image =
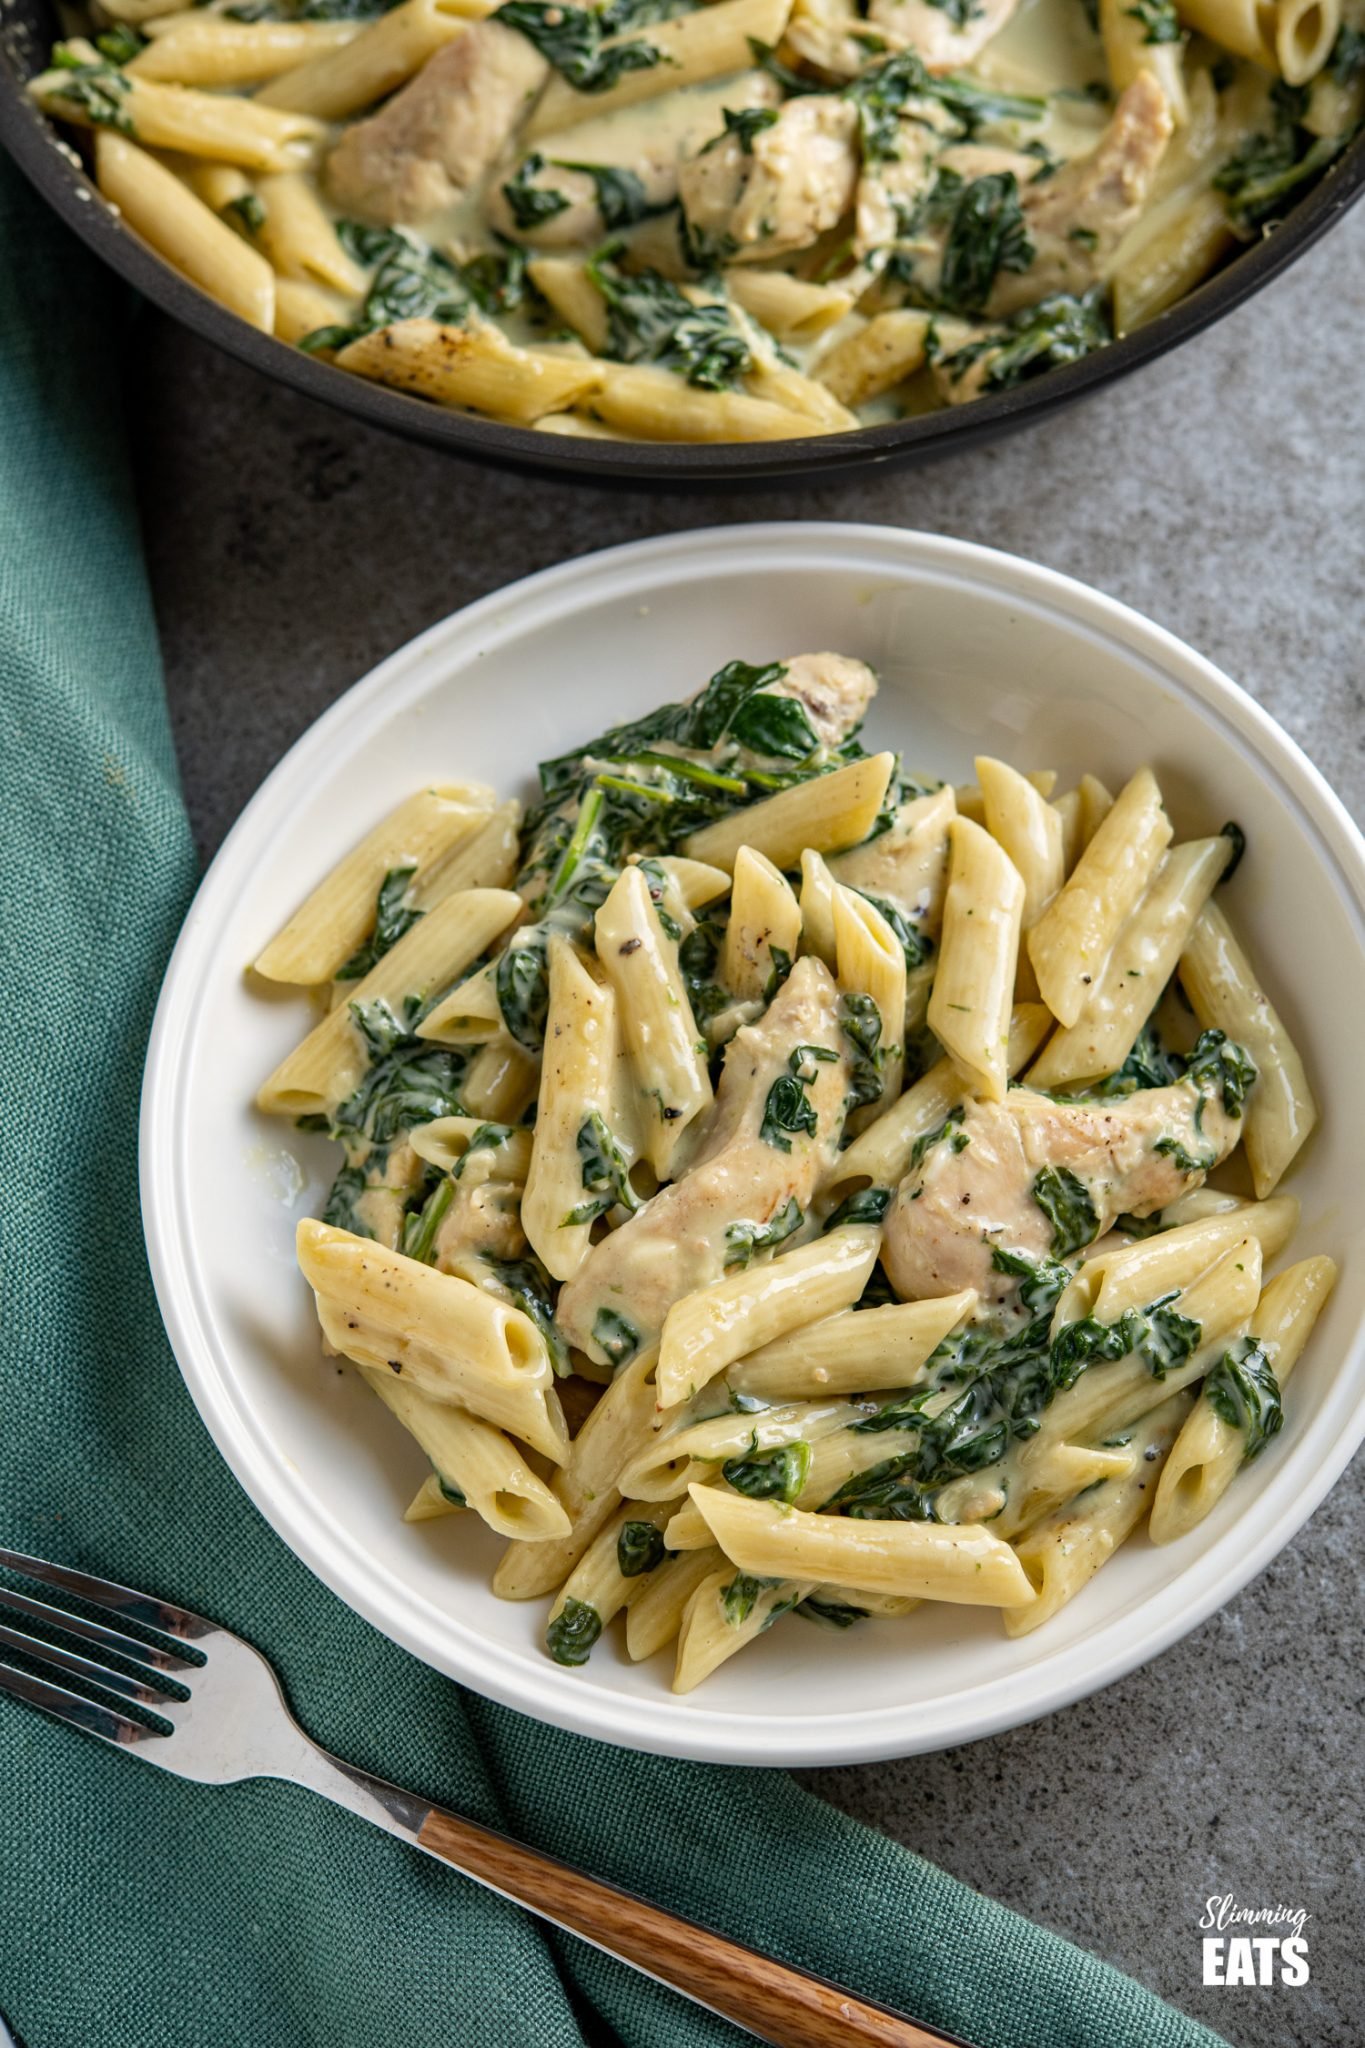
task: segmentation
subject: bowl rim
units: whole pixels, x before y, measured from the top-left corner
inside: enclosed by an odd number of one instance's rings
[[[427,1664],[490,1698],[557,1726],[626,1747],[723,1763],[803,1765],[856,1763],[953,1746],[1017,1727],[1096,1692],[1167,1649],[1240,1591],[1295,1534],[1334,1484],[1365,1432],[1365,1333],[1357,1329],[1328,1392],[1336,1432],[1311,1469],[1298,1471],[1291,1447],[1265,1487],[1276,1508],[1239,1521],[1162,1592],[1102,1624],[1079,1650],[944,1696],[929,1708],[888,1707],[764,1720],[760,1714],[705,1709],[662,1691],[657,1700],[604,1692],[551,1664],[529,1666],[524,1654],[431,1607],[346,1535],[319,1530],[300,1487],[289,1493],[288,1461],[253,1423],[213,1331],[212,1305],[191,1268],[180,1188],[180,1156],[188,1143],[187,1088],[196,1015],[217,929],[251,879],[253,847],[288,810],[294,785],[316,779],[352,728],[371,734],[412,697],[427,694],[423,667],[439,652],[452,680],[469,671],[478,653],[613,596],[645,601],[662,576],[696,576],[716,552],[733,574],[738,553],[756,573],[828,562],[838,550],[858,573],[936,572],[1043,611],[1158,667],[1164,684],[1251,753],[1334,882],[1365,944],[1365,840],[1322,775],[1266,711],[1211,663],[1141,613],[1063,573],[978,544],[882,526],[829,522],[774,522],[741,527],[717,526],[626,544],[545,569],[476,601],[418,635],[348,689],[289,749],[244,809],[200,885],[165,973],[146,1055],[139,1132],[140,1194],[150,1268],[172,1349],[203,1421],[236,1478],[290,1549],[348,1605]]]
[[[787,442],[702,444],[616,443],[551,435],[445,410],[345,372],[251,326],[183,277],[118,217],[59,128],[28,98],[18,57],[0,16],[0,142],[43,197],[94,252],[161,309],[225,352],[303,395],[408,439],[499,467],[600,483],[751,486],[797,474],[835,476],[875,465],[906,463],[970,445],[1045,417],[1101,385],[1147,364],[1212,325],[1275,278],[1324,235],[1365,191],[1365,131],[1356,137],[1277,228],[1235,255],[1192,292],[1144,326],[1083,359],[1004,392],[913,419]]]

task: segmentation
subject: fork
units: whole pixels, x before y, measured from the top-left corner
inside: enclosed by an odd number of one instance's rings
[[[265,1776],[305,1786],[777,2048],[966,2048],[966,2043],[800,1969],[787,1965],[420,1798],[339,1759],[314,1742],[293,1718],[273,1666],[244,1639],[180,1605],[16,1551],[0,1548],[0,1566],[100,1610],[100,1621],[3,1584],[0,1602],[15,1614],[72,1637],[80,1649],[33,1635],[0,1617],[0,1691],[192,1782],[224,1784]],[[150,1710],[170,1724],[169,1735],[123,1712],[111,1701],[78,1693],[57,1682],[63,1674]],[[37,1675],[4,1659],[3,1650],[15,1651],[50,1675]],[[164,1646],[127,1633],[121,1622],[158,1632]],[[166,1680],[189,1697],[173,1697]]]

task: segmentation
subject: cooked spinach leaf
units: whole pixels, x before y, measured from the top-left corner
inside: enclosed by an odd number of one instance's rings
[[[338,237],[355,262],[374,271],[357,331],[364,332],[406,319],[423,317],[446,321],[461,321],[467,308],[468,296],[456,267],[446,259],[398,229],[376,227],[344,219],[336,224]]]
[[[790,1198],[766,1223],[739,1221],[727,1225],[725,1233],[726,1254],[724,1264],[726,1269],[747,1268],[757,1254],[774,1249],[800,1228],[804,1220],[802,1209],[794,1197]]]
[[[1032,1316],[1050,1315],[1072,1277],[1069,1268],[1052,1257],[1037,1261],[1023,1254],[995,1244],[991,1252],[992,1270],[1015,1277],[1019,1283],[1017,1291],[1021,1305]]]
[[[228,201],[220,210],[220,217],[249,239],[255,236],[265,224],[267,216],[264,204],[257,194],[249,192]]]
[[[886,899],[864,889],[857,892],[878,911],[900,944],[905,957],[907,970],[912,971],[922,966],[933,951],[933,942],[898,906]]]
[[[1233,1118],[1241,1118],[1246,1097],[1258,1078],[1257,1068],[1246,1050],[1216,1027],[1202,1032],[1189,1057],[1186,1076],[1201,1089],[1220,1094],[1224,1112]]]
[[[135,28],[125,22],[115,22],[107,29],[94,37],[95,45],[102,57],[115,66],[126,65],[148,46],[148,39]]]
[[[915,1454],[902,1454],[880,1462],[846,1481],[827,1504],[831,1510],[853,1519],[931,1521],[935,1519],[930,1492],[907,1475],[907,1460]]]
[[[407,888],[416,871],[414,866],[391,868],[385,875],[378,893],[375,923],[371,937],[337,970],[336,979],[342,981],[362,979],[394,944],[407,932],[422,914],[406,906]]]
[[[669,201],[661,206],[650,202],[646,188],[640,176],[627,168],[555,159],[556,167],[587,175],[593,182],[597,209],[604,228],[610,234],[632,226],[652,215],[668,209]]]
[[[1046,371],[1067,365],[1106,345],[1113,338],[1104,309],[1104,292],[1098,288],[1082,296],[1053,294],[1028,307],[939,360],[951,382],[957,382],[984,357],[985,365],[980,384],[983,391],[1007,390]]]
[[[968,316],[984,311],[999,272],[1023,273],[1031,267],[1036,251],[1025,225],[1013,172],[990,173],[967,183],[953,209],[943,252],[937,297],[948,311]]]
[[[869,1611],[846,1602],[833,1600],[823,1596],[810,1595],[795,1608],[796,1613],[805,1619],[841,1630],[846,1629],[859,1621],[869,1618]]]
[[[1217,1153],[1212,1149],[1203,1154],[1195,1154],[1177,1136],[1165,1135],[1155,1141],[1153,1149],[1157,1155],[1169,1157],[1179,1172],[1186,1174],[1207,1173],[1217,1162]]]
[[[537,1053],[543,1045],[549,1002],[548,965],[546,940],[542,937],[526,943],[511,943],[499,957],[494,976],[496,994],[502,1019],[510,1035],[527,1050]]]
[[[1220,829],[1220,836],[1227,838],[1231,844],[1231,852],[1226,865],[1219,879],[1219,887],[1227,883],[1236,872],[1245,856],[1247,841],[1245,832],[1237,822],[1229,820]],[[1365,34],[1361,39],[1365,45]]]
[[[352,1164],[344,1166],[337,1174],[321,1211],[321,1221],[330,1226],[365,1238],[373,1235],[359,1219],[356,1206],[367,1190],[367,1176],[362,1166]]]
[[[1051,1346],[1051,1362],[1055,1383],[1060,1387],[1069,1386],[1092,1364],[1116,1361],[1132,1353],[1140,1357],[1157,1379],[1164,1379],[1169,1371],[1194,1353],[1202,1338],[1202,1325],[1169,1306],[1176,1296],[1168,1296],[1141,1309],[1128,1309],[1115,1323],[1105,1324],[1090,1316],[1065,1325]]]
[[[1085,1184],[1067,1168],[1048,1165],[1039,1171],[1032,1184],[1032,1197],[1052,1225],[1051,1252],[1058,1257],[1064,1257],[1093,1241],[1100,1231],[1100,1218]]]
[[[616,1549],[618,1569],[624,1578],[634,1578],[653,1571],[666,1555],[663,1532],[649,1521],[629,1520],[624,1523],[618,1532]]]
[[[1253,1460],[1283,1425],[1283,1407],[1279,1382],[1264,1346],[1250,1335],[1238,1339],[1207,1376],[1203,1389],[1216,1415],[1231,1427],[1240,1430],[1244,1437],[1243,1462]]]
[[[1297,194],[1333,162],[1349,140],[1349,132],[1318,137],[1305,124],[1309,106],[1309,89],[1276,80],[1270,91],[1271,127],[1245,139],[1213,178],[1213,186],[1223,194],[1231,221],[1248,238],[1279,220]]]
[[[1137,0],[1135,4],[1124,10],[1127,17],[1136,20],[1143,28],[1143,43],[1149,45],[1174,44],[1183,41],[1183,32],[1172,0]]]
[[[808,1097],[795,1065],[803,1049],[799,1048],[791,1056],[792,1070],[776,1079],[771,1085],[766,1098],[759,1131],[760,1138],[780,1151],[791,1153],[791,1138],[796,1135],[815,1135],[818,1129],[817,1112]]]
[[[505,0],[491,18],[525,36],[577,92],[596,93],[608,90],[628,73],[670,62],[656,46],[642,39],[607,45],[617,23],[588,6],[551,4],[551,0]]]
[[[755,136],[776,123],[779,117],[777,109],[766,107],[746,107],[737,110],[728,108],[722,109],[723,130],[704,145],[700,153],[705,154],[715,149],[729,136],[737,137],[743,155],[752,155]]]
[[[597,1311],[593,1326],[593,1338],[613,1366],[619,1367],[633,1357],[640,1347],[640,1331],[623,1313],[606,1305]]]
[[[673,370],[695,387],[715,391],[731,388],[753,366],[748,344],[730,322],[727,308],[721,304],[694,305],[677,286],[650,268],[628,273],[621,270],[614,259],[620,252],[620,243],[608,243],[589,261],[586,272],[608,307],[607,354],[618,361],[653,363]]]
[[[1348,88],[1365,69],[1365,28],[1354,27],[1342,23],[1329,55],[1326,69],[1335,84]]]
[[[963,137],[975,135],[981,128],[1004,122],[1041,119],[1046,111],[1046,101],[995,92],[966,77],[955,74],[932,76],[916,53],[907,49],[865,68],[843,91],[858,109],[863,159],[867,162],[893,160],[900,155],[899,123],[902,114],[912,110],[914,101],[936,101],[956,119]]]
[[[558,1664],[575,1667],[585,1665],[602,1632],[602,1619],[597,1609],[588,1603],[569,1597],[559,1613],[547,1625],[545,1640],[550,1655]]]
[[[520,161],[512,177],[500,187],[516,227],[523,232],[537,228],[568,210],[571,203],[569,196],[557,187],[533,182],[546,167],[545,157],[538,152],[533,152]]]
[[[565,1227],[591,1222],[618,1205],[632,1213],[641,1205],[629,1178],[629,1167],[612,1133],[599,1113],[592,1110],[579,1129],[576,1144],[581,1163],[581,1182],[589,1198],[578,1205],[562,1220]]]
[[[772,1581],[740,1573],[721,1590],[720,1598],[725,1619],[730,1626],[737,1627],[748,1620],[760,1595]]]
[[[372,1054],[372,1062],[354,1093],[334,1111],[331,1121],[334,1135],[369,1139],[374,1145],[388,1145],[413,1126],[442,1117],[464,1114],[457,1092],[468,1060],[464,1052],[434,1046],[409,1035],[387,1004],[353,1005],[349,1008]]]
[[[893,1192],[890,1188],[873,1186],[862,1189],[846,1197],[830,1214],[823,1227],[824,1233],[849,1225],[880,1224],[884,1219],[890,1204]]]
[[[53,67],[64,73],[58,92],[62,102],[80,111],[93,126],[110,128],[130,138],[137,136],[127,103],[133,82],[111,62],[89,62],[79,56],[66,44],[58,42],[52,53]]]
[[[880,1099],[889,1049],[881,1045],[883,1026],[879,1008],[871,996],[855,991],[842,994],[839,1003],[840,1029],[852,1049],[850,1085],[847,1106],[849,1112]]]
[[[495,1284],[494,1290],[528,1317],[543,1337],[554,1373],[563,1378],[571,1369],[568,1348],[554,1319],[550,1276],[534,1256],[527,1254],[517,1259],[506,1259],[484,1252],[481,1262]]]
[[[401,1249],[405,1255],[420,1263],[431,1263],[437,1235],[454,1196],[454,1182],[443,1173],[432,1190],[426,1194],[420,1208],[404,1216]]]
[[[725,1461],[722,1467],[722,1476],[729,1485],[746,1497],[756,1499],[777,1499],[790,1504],[796,1500],[806,1482],[811,1459],[811,1447],[807,1441],[798,1441],[761,1451],[755,1450]]]
[[[944,1142],[948,1143],[954,1153],[960,1153],[970,1142],[969,1134],[961,1127],[959,1120],[963,1112],[959,1108],[950,1112],[944,1122],[932,1131],[922,1134],[915,1140],[911,1150],[909,1170],[913,1172],[921,1163],[931,1149]]]

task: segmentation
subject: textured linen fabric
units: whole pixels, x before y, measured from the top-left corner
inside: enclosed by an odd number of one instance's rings
[[[237,1627],[275,1660],[310,1731],[355,1761],[991,2048],[1214,2048],[1215,2038],[1122,1976],[809,1797],[782,1773],[702,1767],[622,1752],[546,1728],[472,1696],[415,1662],[326,1593],[261,1521],[216,1454],[181,1383],[161,1328],[143,1256],[136,1179],[136,1113],[143,1052],[158,983],[195,880],[190,834],[180,802],[119,413],[123,297],[0,159],[0,871],[0,1152],[5,1297],[0,1320],[0,1540],[159,1590]],[[724,2048],[736,2032],[303,1791],[266,1782],[219,1790],[181,1784],[0,1697],[0,2008],[30,2048],[424,2048],[447,2041],[469,2048]]]

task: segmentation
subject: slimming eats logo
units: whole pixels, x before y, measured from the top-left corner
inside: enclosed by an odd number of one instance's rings
[[[1305,1909],[1280,1904],[1263,1907],[1243,1907],[1233,1894],[1209,1897],[1198,1924],[1203,1933],[1203,1984],[1224,1987],[1281,1983],[1295,1988],[1309,1982],[1308,1952],[1303,1930],[1310,1916]]]

